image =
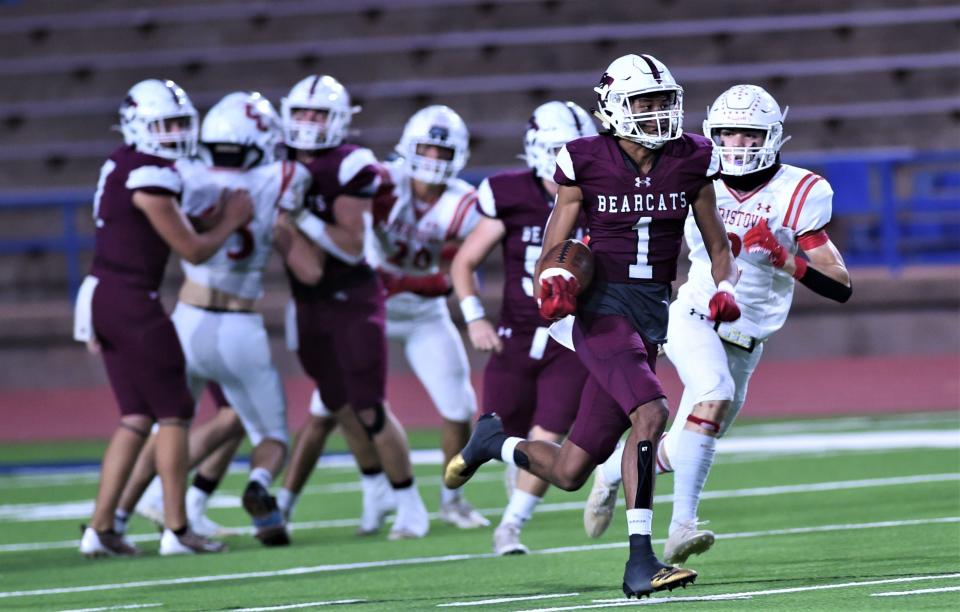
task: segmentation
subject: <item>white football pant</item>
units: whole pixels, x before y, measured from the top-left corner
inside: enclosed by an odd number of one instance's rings
[[[231,313],[211,312],[179,302],[171,316],[177,331],[186,359],[189,384],[195,398],[199,398],[208,379],[219,383],[231,405],[238,415],[252,444],[256,446],[265,438],[287,443],[286,404],[283,386],[279,375],[272,361],[268,339],[261,315],[256,313]]]

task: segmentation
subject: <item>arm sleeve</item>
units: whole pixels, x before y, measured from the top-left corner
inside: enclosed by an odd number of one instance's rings
[[[821,177],[814,175],[809,179],[801,182],[794,204],[794,210],[790,210],[784,224],[792,230],[797,236],[821,229],[830,221],[832,214],[832,205],[833,191],[828,182]]]
[[[560,185],[570,186],[575,184],[576,180],[573,161],[568,150],[566,144],[557,155],[557,163],[553,181]]]
[[[129,173],[125,186],[128,190],[143,190],[152,193],[178,195],[183,191],[183,183],[180,173],[172,167],[148,166],[139,166]]]
[[[482,181],[478,188],[477,193],[478,198],[477,207],[480,213],[485,216],[492,218],[498,218],[498,213],[494,194],[488,177]]]

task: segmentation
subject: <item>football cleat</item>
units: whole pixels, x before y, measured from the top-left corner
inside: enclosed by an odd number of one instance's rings
[[[501,556],[512,555],[520,555],[529,553],[529,549],[520,542],[521,526],[511,523],[504,523],[497,527],[494,532],[493,541],[493,549],[496,554]]]
[[[683,587],[694,582],[698,576],[697,571],[665,565],[652,556],[648,557],[631,557],[626,564],[622,587],[625,595],[629,598],[635,596],[639,598],[658,591],[669,590],[679,587]]]
[[[158,528],[163,528],[165,520],[164,518],[162,485],[160,481],[159,477],[155,477],[148,486],[135,508],[136,513],[156,524]]]
[[[119,556],[137,556],[141,555],[141,550],[120,534],[112,530],[99,532],[91,527],[81,525],[82,535],[79,548],[81,554],[88,558],[93,558]]]
[[[598,538],[606,531],[612,520],[617,500],[619,484],[609,484],[604,480],[602,466],[598,466],[594,473],[594,481],[583,512],[583,523],[586,534],[592,538]]]
[[[194,487],[190,487],[187,491],[185,499],[185,504],[187,517],[190,528],[196,534],[206,537],[233,535],[236,534],[230,530],[223,527],[208,517],[206,514],[209,496]]]
[[[452,490],[463,486],[483,463],[500,456],[501,447],[506,438],[503,431],[501,418],[494,413],[489,413],[481,416],[477,423],[466,446],[450,460],[445,469],[444,476],[444,485]]]
[[[715,540],[715,535],[712,531],[698,529],[698,524],[695,519],[682,523],[678,529],[670,533],[664,546],[664,562],[673,565],[679,565],[685,563],[689,556],[702,554],[711,548]]]
[[[184,534],[179,536],[169,529],[164,529],[160,542],[159,554],[163,556],[189,554],[219,553],[227,551],[227,546],[223,543],[206,538],[188,530]]]
[[[286,523],[277,505],[276,500],[259,482],[249,481],[242,497],[242,504],[244,508],[251,517],[256,530],[255,537],[266,546],[285,546],[290,544],[289,535],[286,528]]]
[[[449,502],[440,504],[439,517],[442,521],[453,525],[461,529],[471,529],[489,526],[491,522],[473,508],[471,504],[461,497],[459,497]]]
[[[396,511],[397,505],[393,490],[384,474],[381,474],[370,487],[364,482],[362,494],[363,502],[361,518],[357,531],[357,535],[371,535],[377,533],[384,525],[389,514]]]

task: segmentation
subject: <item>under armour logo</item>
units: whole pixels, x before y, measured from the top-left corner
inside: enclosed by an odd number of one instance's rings
[[[499,327],[497,331],[498,336],[506,338],[512,338],[512,328]]]
[[[635,177],[635,187],[640,187],[641,185],[647,187],[651,186],[651,177],[646,177],[642,179],[639,177]]]
[[[429,139],[435,140],[446,141],[449,136],[449,130],[447,127],[434,125],[430,128],[428,133]]]
[[[694,308],[690,308],[689,315],[691,316],[695,316],[699,317],[701,321],[705,320],[706,316],[703,314],[697,312]]]
[[[765,205],[761,203],[758,203],[756,209],[758,211],[764,211],[768,213],[771,211],[771,205],[767,204]]]

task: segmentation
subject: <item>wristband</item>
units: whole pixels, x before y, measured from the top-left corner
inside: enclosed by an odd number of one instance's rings
[[[735,292],[734,285],[726,280],[724,280],[717,284],[717,292],[726,292],[732,294]]]
[[[485,312],[482,303],[476,295],[470,295],[460,301],[460,307],[464,320],[467,324],[485,317]]]
[[[808,264],[806,260],[800,256],[794,255],[795,270],[793,274],[793,278],[797,280],[802,280],[806,273],[808,268]]]

